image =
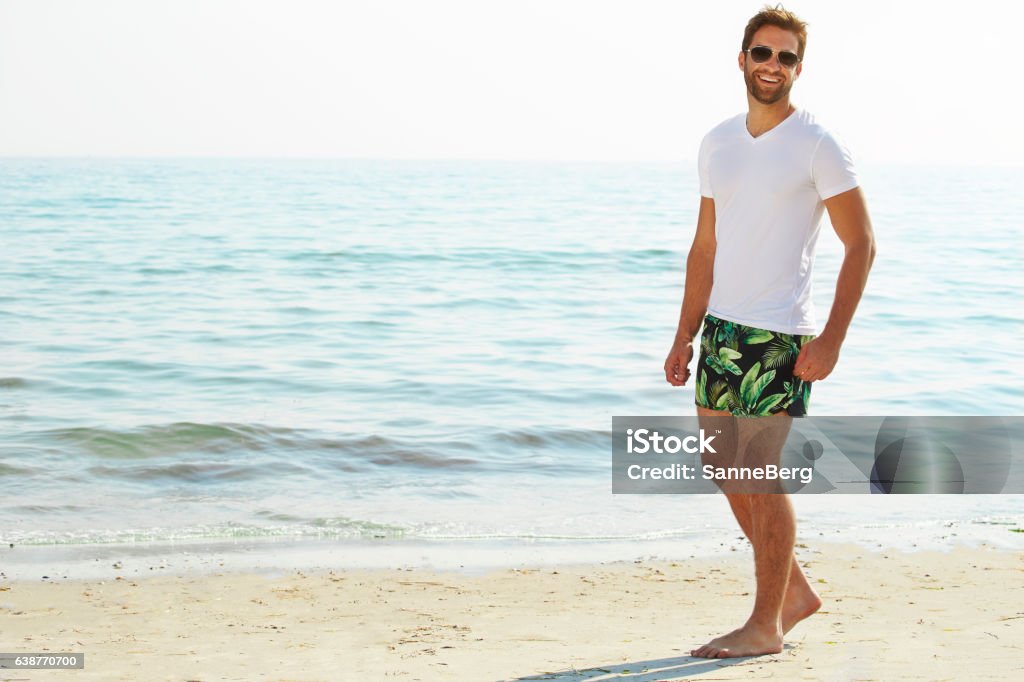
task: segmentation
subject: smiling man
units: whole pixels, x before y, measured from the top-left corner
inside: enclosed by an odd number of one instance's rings
[[[790,91],[802,73],[807,24],[780,6],[765,8],[748,21],[738,59],[747,89],[748,110],[712,128],[701,144],[698,163],[701,199],[695,237],[687,261],[685,289],[677,334],[664,366],[667,382],[682,387],[690,377],[693,341],[703,321],[700,359],[695,369],[697,413],[702,418],[738,416],[736,455],[745,452],[744,444],[756,441],[763,452],[759,464],[776,464],[792,418],[807,415],[811,383],[828,377],[835,365],[875,255],[874,238],[865,202],[848,150],[811,115],[790,103]],[[786,494],[753,494],[750,489],[722,488],[735,516],[753,546],[757,589],[753,611],[746,624],[693,650],[691,655],[716,658],[781,653],[786,632],[819,609],[821,602],[794,557],[796,523],[792,506]],[[829,319],[818,337],[811,298],[811,273],[821,221],[825,211],[846,250]]]

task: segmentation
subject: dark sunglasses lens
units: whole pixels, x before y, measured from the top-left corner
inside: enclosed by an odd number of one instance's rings
[[[779,63],[786,67],[793,67],[798,63],[799,57],[795,53],[784,51],[778,54]]]
[[[763,63],[770,59],[772,54],[772,49],[765,47],[760,46],[749,49],[749,54],[755,63]]]

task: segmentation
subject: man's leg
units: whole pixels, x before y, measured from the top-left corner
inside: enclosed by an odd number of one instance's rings
[[[782,651],[782,635],[798,622],[818,609],[820,600],[803,575],[793,553],[795,541],[795,517],[788,496],[781,494],[755,494],[745,484],[738,487],[727,485],[724,489],[737,520],[754,547],[757,588],[754,611],[744,626],[692,651],[692,655],[706,657],[744,656]],[[757,419],[741,419],[736,422],[738,439],[735,445],[736,451],[744,455],[741,459],[731,455],[722,465],[760,466],[776,462],[789,430],[789,422]],[[699,416],[730,417],[729,413],[698,408]],[[794,584],[787,589],[791,578]]]
[[[781,616],[783,634],[787,633],[798,623],[816,612],[822,604],[820,597],[814,589],[803,572],[794,554],[791,559],[790,570]],[[749,500],[747,495],[727,495],[726,497],[738,522],[747,538],[753,543],[752,534],[753,525]]]

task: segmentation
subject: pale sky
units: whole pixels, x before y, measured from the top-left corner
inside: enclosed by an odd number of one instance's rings
[[[269,157],[692,160],[703,134],[715,123],[746,108],[744,85],[736,61],[744,25],[762,2],[685,2],[681,0],[377,0],[320,2],[311,0],[0,0],[0,156],[218,156]],[[810,23],[803,75],[793,88],[793,100],[842,135],[860,162],[1024,165],[1024,137],[1019,130],[1024,19],[1022,4],[998,0],[946,2],[795,0],[786,5]]]

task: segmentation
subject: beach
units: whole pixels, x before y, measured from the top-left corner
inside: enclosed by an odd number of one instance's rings
[[[0,265],[7,366],[0,380],[0,499],[0,653],[83,652],[86,666],[78,671],[2,671],[3,680],[290,680],[761,679],[1015,679],[1021,677],[1021,510],[1016,495],[867,495],[797,494],[799,555],[826,601],[822,612],[794,629],[783,654],[738,662],[693,660],[685,653],[742,623],[753,600],[751,553],[721,495],[613,494],[612,428],[616,415],[693,415],[694,389],[668,386],[661,368],[675,329],[699,187],[691,164],[237,159],[25,159],[0,162],[5,259]],[[1019,290],[1020,169],[864,167],[882,254],[929,254],[928,258],[879,257],[836,372],[813,394],[812,415],[1021,415],[1021,312],[1005,305]],[[826,319],[842,257],[841,242],[825,229],[814,272],[818,320]],[[820,471],[839,483],[863,472],[831,472],[823,455]],[[965,346],[983,330],[983,347]]]
[[[0,125],[0,325],[0,682],[83,680],[266,681],[787,680],[1024,680],[1024,307],[1013,304],[1024,290],[1024,157],[1008,75],[1015,23],[1001,5],[898,10],[810,3],[811,51],[751,28],[734,63],[746,11],[733,3],[646,3],[638,13],[615,3],[279,3],[55,3],[4,3]],[[695,659],[687,653],[744,623],[756,597],[751,547],[719,485],[784,483],[797,516],[796,553],[825,604],[788,634],[782,653],[734,660]],[[704,457],[729,458],[732,435],[693,415],[722,384],[711,374],[743,378],[727,395],[737,413],[765,414],[796,389],[808,411],[774,462],[744,456],[717,470]],[[919,69],[904,35],[983,35],[982,61]],[[725,325],[710,354],[696,341],[686,386],[670,380],[677,341],[700,300]],[[808,155],[761,166],[761,161],[803,119]],[[13,656],[80,655],[80,670],[11,669]],[[749,125],[731,145],[717,145],[723,119],[741,123],[745,84]],[[804,347],[812,375],[787,383],[788,361]],[[753,366],[734,363],[740,343],[761,348]],[[792,594],[787,620],[818,603]],[[865,35],[887,40],[885,50],[857,50]],[[787,343],[789,332],[818,335],[812,347]],[[782,130],[779,116],[788,102],[800,110]],[[865,252],[875,261],[860,290]],[[761,517],[744,527],[763,538]]]
[[[824,680],[958,679],[1016,680],[1024,671],[1024,560],[1019,552],[1001,551],[986,545],[941,551],[873,551],[857,545],[822,543],[798,548],[798,557],[825,603],[819,612],[793,629],[781,655],[711,661],[688,657],[688,650],[741,623],[752,603],[753,576],[749,549],[679,561],[645,560],[551,566],[437,571],[424,568],[289,570],[285,572],[223,571],[209,554],[205,571],[166,573],[112,566],[104,579],[64,580],[56,570],[46,579],[0,581],[0,627],[7,652],[84,652],[85,668],[77,671],[3,670],[0,680],[353,680],[715,680],[783,679]]]

